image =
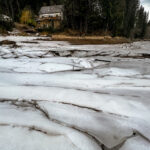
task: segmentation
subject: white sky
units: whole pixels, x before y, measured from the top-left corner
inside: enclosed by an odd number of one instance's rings
[[[149,21],[150,19],[150,0],[141,0],[141,3],[144,7],[146,11],[149,11]]]

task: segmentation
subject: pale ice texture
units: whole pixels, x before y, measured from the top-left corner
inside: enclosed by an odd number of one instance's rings
[[[125,143],[120,150],[136,150],[134,149],[139,150],[150,150],[150,143],[146,140],[142,138],[139,136],[132,138],[125,142]]]
[[[46,37],[31,37],[9,36],[4,37],[0,36],[0,40],[10,40],[15,41],[18,46],[16,48],[6,45],[0,46],[0,149],[7,150],[150,150],[150,58],[150,42],[147,41],[128,44],[108,45],[71,45],[67,42],[53,41]]]

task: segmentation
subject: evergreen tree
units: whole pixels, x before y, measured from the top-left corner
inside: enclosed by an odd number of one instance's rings
[[[146,32],[147,25],[148,23],[148,13],[146,12],[145,11],[143,6],[142,5],[138,11],[137,16],[136,26],[135,29],[136,30],[135,37],[138,38],[143,38]]]
[[[131,36],[132,33],[131,33],[133,30],[135,25],[137,10],[138,12],[139,5],[139,3],[140,5],[139,0],[126,0],[125,14],[124,21],[124,36],[128,36],[127,37]]]

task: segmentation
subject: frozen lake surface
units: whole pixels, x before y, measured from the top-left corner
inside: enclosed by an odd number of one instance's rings
[[[27,37],[8,36],[4,37],[0,37],[0,41],[5,40],[16,41],[17,47],[5,45],[0,46],[0,150],[150,150],[150,42],[146,41],[128,44],[110,45],[71,45],[67,42],[55,41],[49,41],[49,38],[43,37]]]

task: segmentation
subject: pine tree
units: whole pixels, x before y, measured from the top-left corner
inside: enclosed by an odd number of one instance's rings
[[[136,30],[135,37],[138,38],[143,38],[145,35],[148,22],[148,13],[146,12],[145,11],[143,6],[142,5],[138,11],[137,16],[136,26],[135,29]]]
[[[124,21],[124,36],[128,36],[127,37],[131,36],[132,33],[131,33],[133,30],[135,25],[137,10],[138,12],[139,5],[139,3],[140,5],[139,0],[126,0],[125,14]]]

